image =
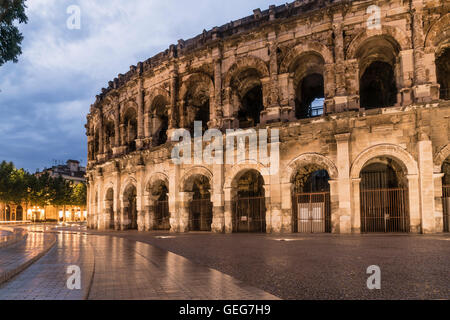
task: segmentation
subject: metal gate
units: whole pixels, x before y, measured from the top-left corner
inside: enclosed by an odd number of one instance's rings
[[[208,199],[197,199],[191,201],[190,206],[189,230],[194,231],[211,231],[212,217],[212,202]]]
[[[443,198],[442,196],[443,202],[443,222],[444,232],[450,232],[450,185],[444,185],[443,188]]]
[[[157,230],[170,230],[170,219],[169,206],[169,202],[167,201],[156,201],[155,204],[155,210],[154,229]]]
[[[234,211],[233,228],[233,232],[266,232],[266,222],[265,218],[266,212],[265,201],[265,197],[240,197],[235,201],[234,206]]]
[[[372,232],[404,232],[406,233],[410,231],[408,197],[408,190],[400,188],[363,190],[361,190],[361,232],[369,233]]]
[[[321,193],[299,193],[294,195],[293,204],[293,231],[301,233],[331,233],[331,225],[330,192],[323,192]]]

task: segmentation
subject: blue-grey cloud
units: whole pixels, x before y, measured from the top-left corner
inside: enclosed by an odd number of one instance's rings
[[[0,160],[12,161],[19,167],[23,167],[31,171],[51,165],[53,159],[61,161],[71,158],[85,161],[87,149],[84,125],[89,107],[102,87],[119,74],[128,71],[129,66],[148,58],[176,43],[178,39],[192,37],[208,29],[251,14],[254,8],[266,9],[271,4],[280,5],[286,1],[249,0],[245,1],[235,0],[224,1],[206,0],[70,0],[27,0],[29,23],[20,27],[24,36],[23,53],[18,64],[8,63],[0,68]],[[69,16],[66,11],[70,5],[78,5],[81,9],[81,30],[69,30],[65,24]]]

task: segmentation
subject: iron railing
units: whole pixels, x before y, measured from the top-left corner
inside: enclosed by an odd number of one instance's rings
[[[259,232],[263,233],[266,232],[266,221],[265,217],[266,213],[265,201],[265,197],[260,196],[258,197],[240,197],[234,202],[233,223],[233,232]]]
[[[191,201],[190,206],[189,231],[211,231],[212,217],[212,202],[208,199],[195,199]]]
[[[410,225],[408,199],[408,190],[400,188],[383,189],[363,190],[361,192],[361,232],[365,233],[376,232],[382,232],[386,233],[391,232],[401,232],[408,233],[410,230]]]
[[[170,218],[169,207],[169,203],[166,199],[166,201],[156,201],[155,204],[154,228],[156,230],[170,230]]]
[[[293,232],[306,233],[331,233],[331,217],[330,194],[329,192],[324,192],[320,193],[299,193],[294,195],[293,204]]]

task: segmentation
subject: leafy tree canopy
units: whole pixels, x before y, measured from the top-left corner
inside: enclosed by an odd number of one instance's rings
[[[25,0],[0,0],[0,66],[9,61],[18,62],[18,56],[22,53],[21,46],[23,38],[16,24],[27,23],[28,19],[25,13]]]

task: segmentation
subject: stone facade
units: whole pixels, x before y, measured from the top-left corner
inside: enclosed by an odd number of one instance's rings
[[[256,9],[253,15],[210,30],[190,40],[179,40],[178,44],[121,74],[98,96],[87,117],[88,155],[88,227],[102,230],[136,228],[142,231],[154,230],[157,199],[167,201],[171,232],[185,232],[192,229],[189,207],[196,194],[207,195],[212,203],[211,232],[233,232],[233,217],[240,180],[249,170],[262,176],[263,191],[259,193],[265,201],[264,231],[271,233],[289,233],[294,231],[293,207],[294,179],[298,172],[308,168],[328,171],[332,233],[358,233],[362,231],[361,172],[369,165],[376,162],[393,163],[405,181],[402,187],[407,191],[404,207],[408,214],[408,232],[442,233],[445,220],[442,199],[444,164],[450,155],[450,101],[444,99],[449,88],[450,8],[448,1],[429,0],[393,1],[295,1],[263,11]],[[280,141],[270,141],[270,150],[280,150],[280,173],[272,175],[265,164],[252,161],[233,165],[174,164],[170,156],[174,143],[167,139],[178,128],[192,129],[193,120],[202,120],[207,127],[223,130],[244,127],[279,129]],[[370,25],[373,4],[380,8],[381,25]],[[323,108],[315,115],[309,104],[317,98],[323,98]],[[207,191],[195,187],[199,177],[207,181]],[[165,192],[154,192],[164,184]]]

